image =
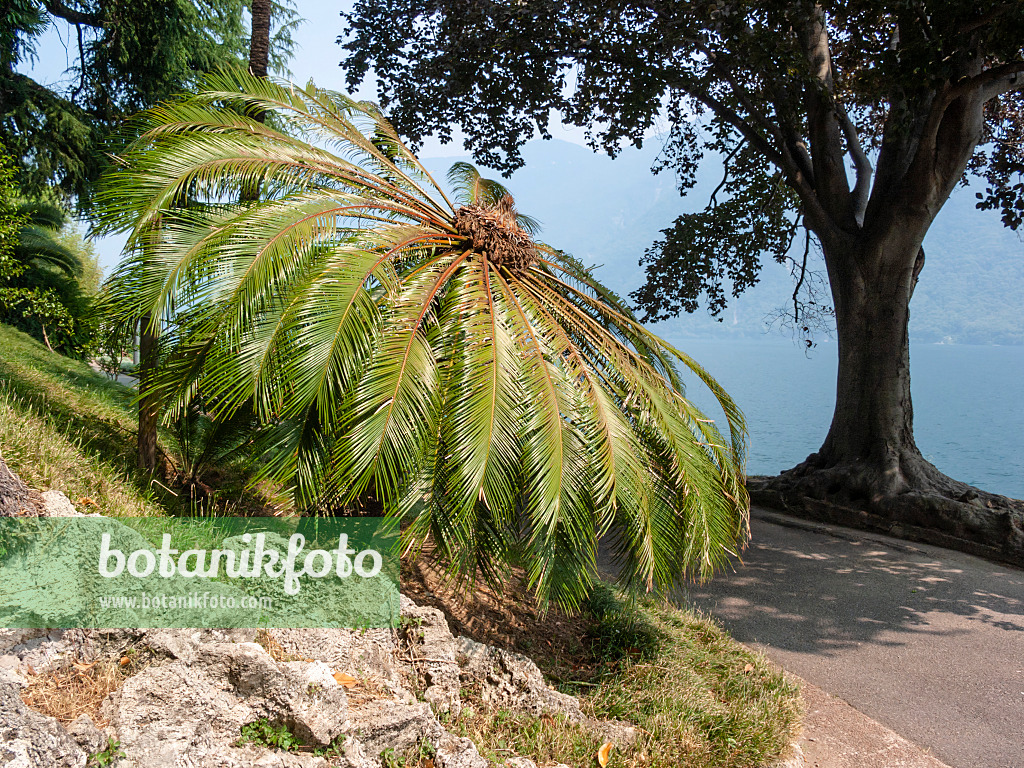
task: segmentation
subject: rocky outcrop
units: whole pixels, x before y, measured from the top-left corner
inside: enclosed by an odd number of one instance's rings
[[[418,605],[408,598],[402,597],[402,623],[398,635],[403,651],[402,657],[405,663],[411,665],[423,692],[423,699],[439,712],[449,712],[457,716],[461,710],[460,683],[460,669],[458,665],[456,642],[442,613],[436,608]]]
[[[28,708],[21,700],[19,682],[0,673],[0,766],[11,768],[84,768],[88,756],[71,735],[54,718],[45,716]]]
[[[437,716],[458,717],[467,691],[485,705],[538,714],[560,714],[575,722],[585,722],[577,700],[550,688],[529,658],[453,636],[442,612],[401,597],[401,626],[395,630],[271,629],[259,637],[254,629],[60,630],[0,630],[0,768],[84,768],[90,756],[105,749],[111,737],[120,743],[120,768],[297,768],[381,768],[383,752],[429,747],[435,768],[488,768],[472,741],[448,732]],[[102,702],[95,722],[85,714],[66,726],[24,705],[19,691],[35,677],[77,663],[119,657],[130,648],[145,650],[150,663],[128,678]],[[241,737],[255,723],[289,734],[293,749],[283,750]],[[79,514],[62,493],[43,494],[35,513],[65,516]],[[513,768],[536,768],[528,758],[510,758]],[[628,740],[618,724],[593,724],[597,730],[618,727],[617,742]]]
[[[552,690],[529,658],[453,636],[442,613],[402,597],[402,623],[398,630],[274,629],[267,632],[274,654],[255,642],[253,629],[58,631],[0,629],[0,671],[6,668],[0,718],[4,746],[0,758],[3,768],[84,767],[86,757],[105,748],[108,735],[118,739],[125,756],[118,764],[124,768],[249,768],[318,768],[329,765],[345,768],[379,768],[384,750],[401,751],[429,743],[436,768],[488,768],[472,741],[447,732],[436,715],[457,715],[462,709],[462,692],[469,690],[487,705],[541,714],[561,714],[576,722],[583,719],[576,699]],[[129,678],[103,702],[99,714],[102,730],[85,715],[64,728],[53,719],[27,709],[18,695],[18,684],[69,661],[119,655],[128,646],[147,649],[155,662]],[[289,732],[301,746],[296,752],[241,741],[244,726],[261,721]],[[330,763],[314,751],[334,748]],[[525,758],[512,764],[526,768],[533,764]],[[354,686],[351,693],[338,680]]]
[[[246,761],[231,760],[232,745],[239,740],[242,727],[261,719],[288,728],[303,744],[326,747],[346,729],[347,699],[344,689],[336,682],[329,667],[322,662],[276,663],[263,648],[253,643],[197,643],[188,650],[187,657],[152,666],[130,678],[104,702],[101,714],[120,739],[127,765],[142,768],[170,768],[184,764],[205,765],[246,765]]]
[[[464,683],[478,688],[480,697],[484,704],[490,707],[522,711],[537,716],[544,714],[561,714],[573,721],[579,721],[583,719],[577,698],[553,690],[544,680],[542,673],[528,657],[479,643],[460,635],[457,641],[461,678]]]

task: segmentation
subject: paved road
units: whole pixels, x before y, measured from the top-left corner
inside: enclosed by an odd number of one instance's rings
[[[752,524],[753,540],[736,572],[689,591],[690,602],[719,616],[737,639],[759,648],[784,667],[847,702],[955,768],[1024,768],[1024,572],[947,550],[847,530],[804,523],[756,510]]]

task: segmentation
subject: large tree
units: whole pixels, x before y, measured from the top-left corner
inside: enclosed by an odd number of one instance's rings
[[[909,372],[908,307],[924,263],[923,239],[953,188],[973,172],[988,181],[979,206],[1001,209],[1007,226],[1020,226],[1024,200],[1020,174],[1024,150],[1024,3],[995,0],[924,0],[831,2],[704,0],[358,0],[349,18],[346,62],[351,86],[373,69],[379,83],[379,97],[401,131],[416,141],[431,133],[449,138],[457,125],[480,161],[509,172],[521,163],[518,147],[546,128],[552,110],[588,130],[593,143],[615,153],[626,141],[639,145],[652,130],[667,130],[661,165],[678,173],[684,190],[693,184],[698,160],[708,149],[727,159],[726,187],[702,212],[682,216],[646,254],[647,282],[634,296],[650,321],[693,309],[702,298],[719,311],[728,299],[723,279],[737,292],[756,281],[762,254],[783,260],[801,231],[821,249],[831,286],[839,353],[836,405],[829,434],[818,452],[760,489],[761,497],[813,515],[884,529],[1024,563],[1024,504],[975,489],[945,476],[923,458],[915,443]]]

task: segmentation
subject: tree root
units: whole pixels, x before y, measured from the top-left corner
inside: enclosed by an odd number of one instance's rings
[[[946,476],[918,455],[907,454],[886,469],[861,463],[828,465],[815,454],[802,464],[775,477],[750,477],[748,483],[752,502],[800,517],[881,533],[904,539],[945,547],[1024,568],[1024,501],[989,493]]]

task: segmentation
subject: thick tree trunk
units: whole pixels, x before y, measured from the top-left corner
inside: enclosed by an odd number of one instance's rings
[[[799,465],[776,478],[751,480],[753,500],[817,519],[876,530],[1024,565],[1024,503],[981,491],[946,476],[923,458],[914,440],[908,328],[910,298],[924,259],[919,246],[926,227],[908,221],[885,236],[868,242],[854,238],[824,245],[836,315],[839,359],[835,409],[830,429],[821,449]]]
[[[156,370],[158,338],[151,326],[151,316],[147,314],[141,318],[139,325],[139,392],[141,396],[139,403],[138,444],[138,467],[149,475],[162,476],[158,454],[157,435],[160,402],[159,398],[150,391]]]

